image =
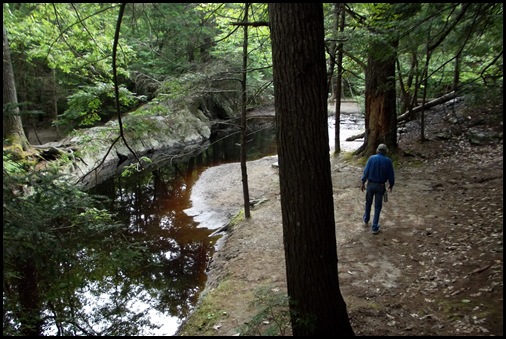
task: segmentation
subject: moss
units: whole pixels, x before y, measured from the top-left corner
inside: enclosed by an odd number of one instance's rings
[[[97,139],[103,140],[104,139],[111,139],[115,136],[117,136],[119,132],[119,127],[114,127],[104,126],[102,127],[98,127],[90,129],[85,129],[75,130],[68,134],[70,138],[74,138],[78,140],[76,143],[78,146],[83,144],[87,146],[94,142],[104,143],[101,141],[97,141]]]
[[[19,144],[14,143],[8,146],[4,146],[3,151],[4,155],[9,155],[12,160],[17,161],[22,160],[26,157],[25,156],[22,146]]]
[[[457,299],[451,300],[447,299],[439,300],[439,307],[448,319],[453,320],[460,319],[464,317],[464,313],[468,315],[473,313],[473,310],[476,305],[477,304],[468,299]]]
[[[355,156],[354,151],[343,151],[338,154],[335,154],[335,157],[344,162],[347,163],[358,166],[365,166],[365,164],[367,160],[367,158],[359,156]]]
[[[216,288],[209,290],[203,297],[202,295],[198,305],[192,314],[188,319],[181,327],[178,335],[185,336],[206,336],[215,334],[214,326],[222,319],[228,317],[228,315],[221,307],[221,300],[228,297],[231,293],[232,283],[228,280],[223,280]]]
[[[348,162],[353,160],[354,159],[353,152],[350,152],[344,151],[340,153],[340,155],[343,161]]]
[[[146,136],[159,134],[162,130],[163,124],[156,120],[143,117],[132,117],[126,121],[123,126],[124,128],[125,134],[129,139],[134,140],[142,140],[146,138]]]
[[[165,116],[170,114],[170,108],[166,105],[164,105],[158,102],[154,101],[154,103],[148,104],[143,106],[130,114],[130,116],[142,117],[153,116]]]
[[[4,146],[3,150],[4,164],[5,165],[6,160],[14,162],[21,168],[31,168],[37,164],[40,160],[38,156],[38,152],[34,149],[28,149],[27,151],[23,151],[20,145],[16,145],[12,146]]]
[[[232,227],[236,225],[242,221],[245,220],[245,214],[244,209],[242,209],[232,217],[229,223],[229,226]]]

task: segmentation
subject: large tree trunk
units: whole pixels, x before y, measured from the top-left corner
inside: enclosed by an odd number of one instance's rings
[[[327,92],[324,47],[323,8],[321,3],[269,3],[269,12],[272,43],[276,120],[284,246],[293,336],[305,336],[354,335],[349,321],[345,302],[339,288],[334,214],[327,119]]]
[[[376,147],[381,143],[385,143],[391,151],[397,150],[397,128],[395,78],[395,46],[382,42],[377,42],[372,44],[369,54],[366,70],[365,111],[365,131],[364,144],[354,153],[369,156],[376,153]]]
[[[16,90],[9,45],[5,26],[3,26],[3,102],[4,106],[3,117],[3,139],[15,148],[19,147],[23,150],[27,150],[29,146],[27,138],[24,132],[21,118],[19,114],[19,110]]]

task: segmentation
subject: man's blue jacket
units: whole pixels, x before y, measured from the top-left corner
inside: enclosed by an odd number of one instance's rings
[[[361,179],[364,184],[366,180],[377,183],[385,183],[388,179],[390,187],[393,187],[395,183],[395,179],[392,160],[382,153],[378,153],[369,157],[366,165]]]

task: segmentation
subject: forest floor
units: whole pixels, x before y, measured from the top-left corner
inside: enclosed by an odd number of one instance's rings
[[[503,119],[502,107],[492,110],[468,111],[461,105],[455,111],[445,105],[426,111],[426,142],[420,143],[420,125],[413,121],[403,126],[399,141],[399,151],[395,156],[396,184],[383,208],[380,220],[381,232],[375,236],[361,223],[366,195],[359,190],[364,161],[353,157],[348,152],[331,158],[334,198],[339,280],[336,284],[345,299],[350,320],[356,336],[503,336],[503,145],[502,141]],[[272,327],[280,335],[291,335],[283,309],[261,310],[254,302],[263,308],[275,305],[276,296],[286,294],[286,283],[278,173],[276,155],[249,162],[247,166],[250,198],[257,203],[252,207],[250,219],[242,220],[230,226],[223,237],[209,267],[207,285],[196,308],[177,335],[263,335]],[[211,208],[240,210],[242,206],[242,187],[239,163],[208,168],[203,174],[208,174],[205,193]],[[499,141],[476,145],[469,143],[468,133],[471,129],[484,132],[494,131],[500,135]]]

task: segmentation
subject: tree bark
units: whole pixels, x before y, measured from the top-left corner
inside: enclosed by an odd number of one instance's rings
[[[345,303],[339,288],[335,227],[327,119],[327,91],[324,46],[323,7],[321,3],[269,3],[269,12],[273,59],[273,71],[275,98],[277,146],[278,150],[282,218],[288,294],[290,303],[293,336],[305,336],[354,335],[348,316]]]
[[[241,99],[241,144],[240,161],[242,181],[245,218],[247,219],[251,217],[248,179],[246,159],[247,161],[247,149],[246,144],[247,122],[247,74],[248,50],[248,27],[246,24],[243,28],[244,37],[243,40],[243,64],[241,84],[242,88]],[[248,22],[248,12],[250,4],[245,2],[244,23]]]
[[[365,110],[365,131],[364,144],[354,153],[363,155],[367,157],[376,153],[377,146],[381,143],[385,143],[391,151],[397,150],[397,117],[396,106],[395,75],[395,44],[389,44],[385,42],[374,42],[369,52],[368,63],[366,69]]]
[[[4,25],[3,27],[3,102],[4,106],[3,117],[3,139],[9,141],[7,142],[15,148],[19,147],[23,150],[27,150],[30,145],[24,132],[18,104],[17,95],[13,70],[7,33]]]
[[[335,114],[335,154],[339,154],[341,152],[340,141],[340,127],[341,107],[342,87],[343,65],[343,44],[344,43],[340,42],[337,47],[337,74],[335,94],[336,101]],[[345,4],[343,3],[335,4],[334,6],[335,14],[335,30],[340,32],[344,32],[345,22]]]

